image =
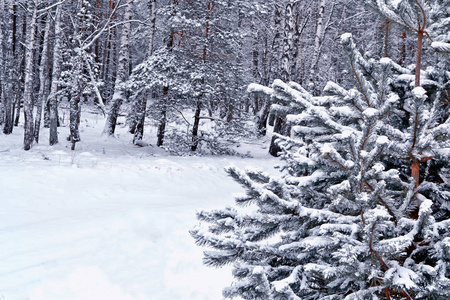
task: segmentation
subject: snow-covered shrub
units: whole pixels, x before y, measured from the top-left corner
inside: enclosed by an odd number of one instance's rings
[[[266,88],[274,103],[285,110],[291,130],[290,136],[278,136],[285,164],[279,177],[258,170],[229,167],[227,172],[246,189],[247,193],[236,199],[238,206],[249,206],[244,209],[229,207],[225,209],[199,212],[197,217],[203,224],[190,231],[198,245],[212,247],[205,254],[204,261],[206,265],[217,266],[233,263],[236,282],[224,290],[224,296],[250,299],[448,299],[450,288],[450,193],[449,187],[450,125],[448,102],[444,95],[444,84],[429,79],[426,90],[422,87],[411,88],[411,72],[386,58],[366,61],[357,50],[350,34],[344,34],[340,40],[350,59],[350,71],[355,75],[355,89],[346,89],[332,82],[326,85],[323,96],[314,97],[298,84],[275,80],[271,88]]]

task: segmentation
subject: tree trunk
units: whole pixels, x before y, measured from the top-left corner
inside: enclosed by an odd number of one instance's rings
[[[157,1],[155,0],[149,0],[149,11],[150,15],[149,26],[150,31],[149,32],[149,39],[147,52],[147,56],[151,56],[153,54],[154,46],[154,40],[156,29],[156,19]]]
[[[403,65],[404,62],[406,58],[406,30],[404,30],[402,31],[401,40],[399,55],[398,65]]]
[[[317,69],[317,65],[320,54],[320,50],[322,41],[323,24],[323,20],[325,7],[325,0],[320,0],[316,31],[315,35],[313,56],[311,61],[311,65],[309,75],[309,82],[308,86],[311,93],[314,94],[316,87],[316,78],[315,74]]]
[[[45,96],[47,90],[48,72],[47,73],[48,67],[48,43],[50,27],[51,20],[50,16],[47,16],[46,23],[44,31],[43,45],[40,64],[39,77],[40,83],[39,87],[38,100],[36,106],[37,109],[34,130],[34,139],[37,144],[39,141],[39,137],[40,129],[42,114],[43,104]]]
[[[383,57],[388,57],[389,53],[389,35],[390,23],[388,19],[386,17],[384,20],[384,27],[385,31],[384,36],[384,46]]]
[[[33,58],[34,50],[36,31],[37,7],[37,1],[35,1],[31,18],[29,23],[31,27],[27,33],[26,44],[27,46],[25,60],[25,72],[24,95],[24,114],[25,118],[24,127],[24,150],[30,150],[33,142],[34,137],[33,108],[34,105],[33,100],[33,68],[34,56]]]
[[[150,91],[146,90],[142,93],[141,97],[144,98],[139,100],[138,101],[136,109],[137,111],[137,115],[136,117],[137,121],[134,128],[133,128],[129,131],[134,134],[133,140],[133,144],[136,144],[137,141],[142,140],[144,132],[144,128],[145,118],[147,106],[147,100],[149,96],[149,92]]]
[[[25,76],[24,72],[25,68],[25,56],[26,50],[23,44],[21,44],[20,51],[21,58],[20,58],[18,79],[19,78],[16,82],[15,89],[15,100],[13,105],[15,114],[14,122],[14,126],[17,127],[19,123],[21,110],[23,92],[22,88],[24,84],[24,80]],[[27,34],[27,15],[23,16],[22,29],[22,35],[24,38]],[[17,6],[14,6],[15,9],[14,14],[17,15]],[[20,41],[15,40],[19,45]],[[27,3],[24,7],[28,7]],[[16,37],[16,33],[14,33],[14,37]],[[14,25],[14,30],[16,27]],[[14,19],[17,21],[17,18]]]
[[[137,117],[132,119],[135,124],[132,124],[132,127],[134,127],[134,135],[133,142],[138,140],[142,140],[143,136],[146,113],[148,95],[148,91],[145,91],[143,97],[138,100],[137,111]],[[150,25],[149,32],[149,42],[147,50],[147,57],[149,57],[153,54],[153,50],[154,38],[156,30],[156,10],[157,6],[156,0],[149,0]],[[158,142],[159,140],[159,134],[158,136]],[[164,117],[165,119],[165,112]],[[165,131],[165,125],[164,128]]]
[[[297,47],[299,38],[297,28],[298,3],[291,0],[286,6],[285,13],[285,29],[284,31],[285,35],[283,43],[284,47],[283,55],[281,61],[282,64],[281,77],[283,81],[287,82],[291,80],[295,77],[296,63],[297,62],[296,57],[298,51]],[[285,128],[281,125],[285,123],[284,116],[278,116],[275,122],[273,132],[283,134]],[[269,149],[269,153],[274,156],[278,156],[278,154],[281,150],[275,142],[277,137],[273,136],[271,142]]]
[[[83,53],[84,55],[84,48],[83,50],[86,35],[85,28],[85,22],[87,18],[86,14],[86,10],[82,10],[80,14],[78,14],[78,21],[75,25],[74,31],[77,33],[78,37],[77,37],[80,47],[80,48],[77,54],[78,56],[77,64],[73,66],[73,69],[77,75],[75,79],[72,84],[75,85],[71,87],[69,103],[69,127],[70,133],[69,140],[71,143],[71,150],[74,151],[76,147],[76,143],[81,140],[79,129],[80,120],[81,114],[81,108],[80,103],[83,92],[84,84],[81,75],[85,70]],[[85,8],[84,0],[79,0],[80,7]]]
[[[266,135],[266,130],[269,112],[270,110],[270,101],[269,97],[266,96],[264,100],[264,102],[260,110],[257,115],[258,119],[257,124],[258,131],[259,133],[260,134],[264,136]]]
[[[258,43],[258,39],[257,39],[253,41],[252,58],[252,73],[254,82],[260,83],[261,85],[261,76],[259,70],[259,56]],[[255,95],[253,97],[253,112],[256,113],[259,111],[260,107],[260,100],[259,96]],[[259,35],[258,33],[257,38]]]
[[[418,32],[417,50],[416,57],[415,81],[415,87],[420,87],[420,76],[421,64],[422,52],[423,40],[424,30],[420,29]],[[415,180],[415,186],[418,187],[420,178],[420,160],[414,157],[410,157],[412,158],[411,170],[411,175]],[[410,153],[411,154],[417,143],[417,130],[415,130],[413,144]],[[416,110],[416,115],[415,122],[414,126],[417,128],[419,120],[417,115],[418,113]]]
[[[75,95],[72,95],[71,99],[70,100],[70,123],[69,127],[70,129],[70,142],[72,143],[71,150],[75,150],[75,146],[77,142],[81,140],[79,132],[80,114],[81,116],[80,106],[81,92],[79,92]]]
[[[96,22],[95,26],[97,26],[102,17],[101,8],[101,0],[96,0],[95,3],[96,18]],[[95,42],[94,48],[95,62],[98,63],[100,62],[100,39],[97,39]]]
[[[271,142],[269,149],[269,152],[271,155],[276,157],[279,156],[279,152],[281,152],[281,148],[279,146],[276,142],[277,138],[276,136],[273,136]],[[276,117],[273,133],[279,133],[282,131],[284,123],[284,117]]]
[[[296,60],[298,41],[297,26],[298,4],[292,0],[286,5],[285,12],[285,21],[283,49],[283,53],[281,63],[282,63],[281,78],[283,81],[287,82],[294,79],[296,66]]]
[[[1,57],[2,61],[1,70],[1,94],[3,105],[4,110],[3,131],[4,134],[11,134],[13,129],[13,109],[12,102],[11,87],[13,64],[13,57],[12,52],[3,47],[5,38],[7,39],[8,44],[12,44],[12,34],[11,28],[4,28],[3,25],[0,32],[1,34],[1,48],[2,52]],[[10,27],[12,22],[12,16],[11,11],[9,6],[7,9],[5,0],[2,0],[2,10],[7,17],[8,18],[7,27]],[[9,78],[5,77],[8,73]],[[5,32],[7,32],[7,36],[5,37]]]
[[[200,118],[202,106],[202,100],[198,98],[196,108],[194,116],[194,121],[192,133],[192,143],[191,150],[194,151],[197,149],[199,140],[198,138],[198,134]],[[208,12],[206,16],[205,42],[203,49],[203,55],[202,60],[205,65],[207,58],[207,43],[209,38],[210,32],[210,19],[213,14],[214,3],[209,0],[207,8]],[[202,85],[204,87],[205,79],[203,76],[202,81]],[[205,95],[203,94],[199,96],[201,98]]]
[[[197,101],[197,107],[194,116],[194,121],[192,133],[192,141],[191,150],[194,151],[197,149],[199,140],[198,139],[198,135],[199,125],[201,110],[202,104],[201,106],[201,101]]]
[[[160,116],[157,134],[157,146],[160,147],[163,145],[164,141],[165,132],[167,119],[167,108],[166,103],[163,103],[161,110],[161,114]],[[164,88],[164,97],[163,101],[165,102],[167,101],[168,93],[168,89]]]
[[[62,48],[61,37],[62,32],[61,23],[61,15],[62,11],[61,5],[58,5],[56,12],[55,29],[55,42],[53,52],[53,58],[52,79],[49,96],[47,100],[49,107],[50,112],[49,123],[49,144],[54,145],[58,143],[58,135],[57,131],[58,123],[58,113],[57,109],[58,103],[57,95],[58,87],[58,81],[60,76],[61,70],[61,66],[62,56],[61,52]]]
[[[108,115],[103,133],[110,136],[114,136],[115,128],[119,114],[121,105],[125,99],[125,94],[122,85],[128,79],[129,75],[129,43],[129,38],[131,30],[131,22],[128,22],[131,20],[133,12],[133,0],[127,0],[126,8],[124,18],[126,22],[123,26],[121,36],[121,41],[119,53],[117,70],[114,91],[111,107]]]
[[[5,60],[5,49],[4,47],[5,43],[4,38],[5,40],[5,29],[1,20],[0,25],[0,81],[0,128],[4,124],[6,117],[5,118],[6,110],[6,88],[5,75],[6,71]],[[0,3],[0,8],[2,12],[1,18],[5,20],[5,14],[7,13],[6,9],[5,1],[3,0]]]
[[[166,109],[162,109],[160,118],[159,123],[157,134],[157,146],[160,147],[163,145],[165,133],[166,123],[166,116],[167,112]]]
[[[280,46],[282,43],[282,30],[283,32],[282,23],[282,10],[280,4],[274,4],[274,21],[275,19],[274,26],[275,34],[272,42],[270,63],[269,82],[273,81],[275,79],[280,78],[281,69],[280,58],[281,51]]]
[[[423,30],[419,30],[418,35],[417,48],[416,59],[415,78],[415,87],[421,86],[420,85],[420,76],[421,64],[422,54],[423,38],[424,32]]]
[[[389,43],[389,36],[390,22],[388,18],[384,18],[383,23],[384,21],[384,30],[385,28],[384,37],[384,42],[383,57],[388,57]],[[387,4],[387,0],[384,0],[385,4]]]

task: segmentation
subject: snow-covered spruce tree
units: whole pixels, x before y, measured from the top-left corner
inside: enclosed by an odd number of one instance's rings
[[[450,183],[449,179],[450,115],[442,84],[436,83],[427,90],[407,83],[408,90],[402,96],[394,92],[393,85],[402,86],[402,73],[409,72],[386,58],[377,61],[364,59],[356,49],[350,34],[344,34],[341,39],[344,50],[349,55],[351,68],[356,80],[356,88],[347,90],[334,83],[327,83],[322,97],[314,97],[298,84],[275,80],[271,88],[252,84],[251,89],[271,95],[272,101],[285,109],[288,121],[292,127],[290,137],[280,136],[282,157],[286,163],[281,178],[258,170],[227,168],[228,173],[247,190],[246,194],[236,199],[238,206],[248,206],[245,210],[237,208],[198,212],[198,219],[210,225],[197,227],[190,232],[199,246],[209,246],[215,250],[205,252],[204,263],[211,266],[221,266],[234,262],[233,274],[237,282],[224,290],[224,296],[230,298],[239,296],[246,299],[448,299],[450,288]],[[411,159],[424,160],[419,187],[411,173]]]

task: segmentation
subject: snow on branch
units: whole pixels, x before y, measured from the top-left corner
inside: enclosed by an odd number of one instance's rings
[[[431,45],[431,46],[435,51],[439,52],[443,52],[449,54],[450,54],[450,43],[438,42],[433,42]]]
[[[247,92],[252,93],[261,93],[270,96],[273,94],[273,89],[259,84],[254,83],[250,83],[247,89]]]

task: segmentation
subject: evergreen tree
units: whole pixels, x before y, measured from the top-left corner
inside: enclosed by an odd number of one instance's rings
[[[191,230],[191,234],[199,245],[211,247],[215,250],[205,252],[204,263],[211,266],[221,266],[234,262],[233,276],[238,280],[224,291],[224,296],[231,298],[239,296],[246,299],[447,299],[450,288],[450,183],[449,179],[450,113],[445,94],[447,86],[433,79],[432,74],[423,79],[424,87],[414,87],[414,70],[405,69],[387,58],[367,60],[358,52],[350,34],[341,36],[341,43],[350,60],[351,71],[355,78],[356,88],[346,89],[331,81],[326,85],[323,96],[315,97],[297,83],[275,80],[271,88],[252,84],[250,90],[270,95],[279,112],[284,110],[291,129],[290,136],[278,135],[285,163],[280,178],[254,169],[241,170],[230,166],[227,172],[246,189],[247,193],[236,199],[238,205],[249,207],[244,210],[235,208],[198,212],[198,219],[210,225]],[[411,171],[411,161],[416,159],[424,162],[419,185]]]

